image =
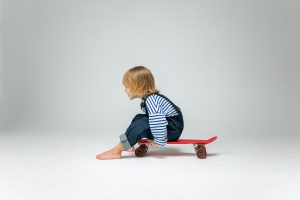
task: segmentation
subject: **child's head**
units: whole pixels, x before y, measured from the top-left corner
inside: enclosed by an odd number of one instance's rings
[[[159,92],[156,88],[154,78],[150,70],[143,66],[137,66],[130,69],[124,74],[122,82],[126,89],[126,91],[130,99],[136,98],[137,97],[141,98],[146,95],[150,93],[154,93]]]

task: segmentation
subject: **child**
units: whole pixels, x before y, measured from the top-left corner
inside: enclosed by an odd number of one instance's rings
[[[122,151],[135,152],[134,146],[141,138],[148,138],[152,148],[156,148],[158,146],[164,146],[167,141],[171,141],[178,140],[183,130],[184,126],[183,117],[180,109],[166,97],[160,94],[159,93],[155,86],[155,80],[150,70],[143,66],[137,66],[128,70],[123,77],[123,84],[126,92],[130,100],[137,98],[142,99],[141,104],[141,109],[146,114],[137,114],[132,121],[125,133],[119,136],[120,138],[120,143],[113,148],[96,156],[96,158],[101,160],[108,159],[120,159]]]

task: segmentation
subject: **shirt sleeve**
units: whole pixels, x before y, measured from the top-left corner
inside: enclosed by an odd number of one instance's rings
[[[165,116],[162,112],[162,110],[159,104],[158,105],[158,100],[156,96],[154,95],[152,95],[147,98],[145,103],[148,111],[149,119],[149,126],[152,134],[154,138],[154,143],[158,144],[159,146],[163,146],[166,144],[167,140],[167,129],[168,121],[167,121]]]

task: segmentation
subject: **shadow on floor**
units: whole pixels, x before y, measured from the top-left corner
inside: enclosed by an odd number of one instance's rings
[[[166,157],[172,157],[176,156],[181,157],[188,157],[186,156],[193,157],[197,157],[196,152],[194,151],[188,152],[184,152],[177,148],[167,147],[163,147],[165,148],[157,150],[155,149],[149,149],[145,157],[152,157],[162,159]],[[131,155],[125,155],[121,157],[123,158],[135,158],[137,157],[133,154]],[[218,155],[217,153],[207,153],[207,157],[215,156],[219,156]]]

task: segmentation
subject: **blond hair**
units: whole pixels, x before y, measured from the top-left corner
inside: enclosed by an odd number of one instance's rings
[[[122,82],[125,87],[130,89],[132,92],[136,93],[141,94],[144,96],[150,93],[158,93],[159,91],[156,87],[154,78],[150,70],[147,68],[143,66],[137,66],[130,69],[124,74]]]

